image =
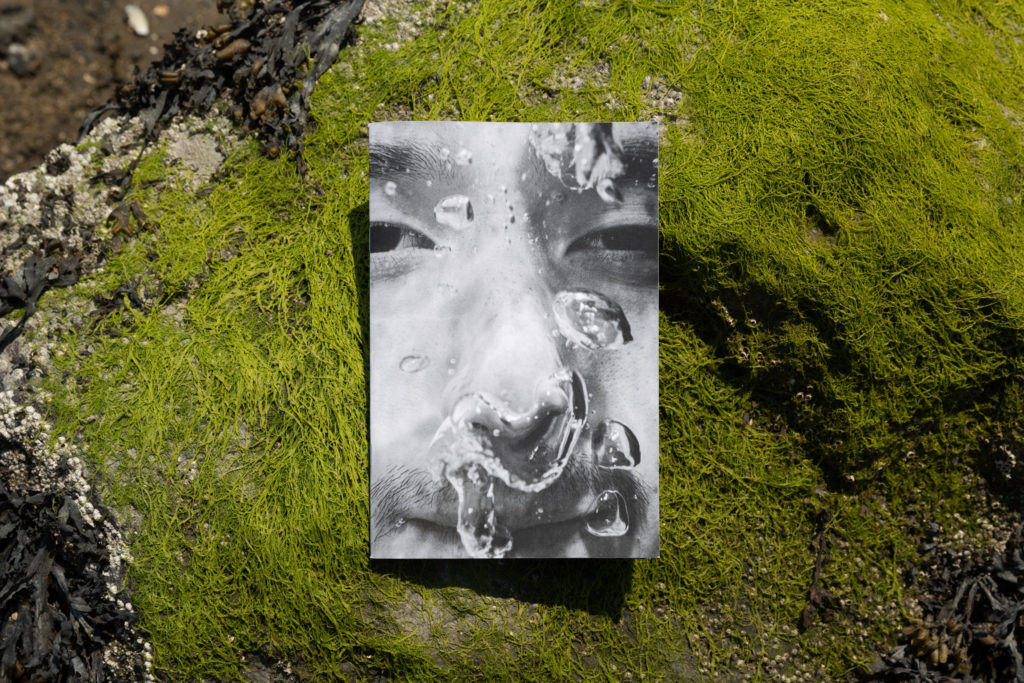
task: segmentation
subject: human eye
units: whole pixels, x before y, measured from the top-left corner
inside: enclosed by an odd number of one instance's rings
[[[371,253],[376,253],[414,249],[433,249],[435,245],[433,240],[418,230],[404,225],[390,222],[371,222],[369,240]]]
[[[370,263],[371,279],[389,279],[403,274],[413,269],[426,253],[432,253],[436,245],[433,239],[422,232],[405,224],[390,222],[371,222],[369,231]]]
[[[565,252],[565,258],[572,266],[629,284],[642,285],[657,284],[659,247],[657,227],[643,225],[622,225],[593,230],[578,237],[570,243]]]

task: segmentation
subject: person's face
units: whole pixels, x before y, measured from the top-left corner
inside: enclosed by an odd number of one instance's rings
[[[372,125],[370,150],[371,530],[373,557],[467,557],[651,556],[657,554],[658,429],[657,420],[657,142],[655,125],[410,123]]]

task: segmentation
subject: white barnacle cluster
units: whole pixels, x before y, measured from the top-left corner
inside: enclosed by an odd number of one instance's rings
[[[82,447],[63,436],[53,438],[50,428],[36,406],[18,401],[29,398],[30,394],[20,395],[13,390],[0,391],[0,438],[17,447],[0,448],[0,476],[9,490],[22,494],[42,492],[66,495],[75,503],[84,523],[95,528],[106,551],[107,565],[103,567],[89,567],[94,571],[99,571],[107,587],[106,599],[126,611],[132,611],[132,604],[119,597],[127,565],[132,559],[124,539],[117,526],[117,521],[104,513],[94,502],[96,496],[89,482],[86,464],[82,457]],[[137,641],[142,654],[129,652],[121,642],[109,643],[103,657],[113,671],[123,670],[123,665],[137,655],[142,657],[146,681],[156,680],[152,675],[152,653],[150,644],[138,636]],[[47,397],[40,392],[31,397],[42,399]],[[27,452],[35,456],[30,462]]]

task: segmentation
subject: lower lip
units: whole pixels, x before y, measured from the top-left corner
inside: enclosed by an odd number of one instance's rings
[[[594,537],[586,533],[582,519],[576,518],[565,521],[545,524],[520,529],[513,532],[513,547],[505,559],[591,557],[609,554],[601,551],[604,545],[620,545],[624,538],[609,539]],[[410,519],[390,532],[378,535],[374,541],[374,551],[372,557],[376,559],[469,559],[454,528],[440,525],[420,519]]]

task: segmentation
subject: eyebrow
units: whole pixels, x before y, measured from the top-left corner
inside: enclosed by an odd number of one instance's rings
[[[384,177],[393,178],[409,177],[419,180],[430,180],[457,177],[465,173],[466,168],[455,163],[451,158],[452,150],[439,143],[425,140],[411,140],[407,142],[395,143],[371,143],[369,153],[369,171],[371,179]],[[449,150],[446,156],[445,149]]]

